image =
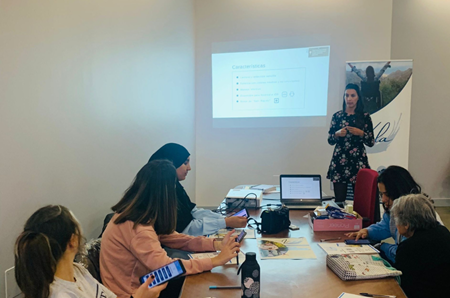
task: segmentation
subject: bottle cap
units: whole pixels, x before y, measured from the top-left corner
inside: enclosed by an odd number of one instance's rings
[[[252,252],[247,252],[246,255],[246,260],[256,260],[256,253]]]

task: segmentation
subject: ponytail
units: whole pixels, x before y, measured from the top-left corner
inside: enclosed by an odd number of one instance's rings
[[[68,243],[73,235],[79,235],[80,242],[81,232],[78,223],[67,208],[59,205],[49,205],[38,210],[28,219],[25,225],[24,230],[17,239],[15,245],[15,274],[16,282],[26,298],[48,298],[50,294],[50,286],[54,280],[58,262],[59,262],[65,251]]]
[[[55,257],[58,259],[62,256],[62,251],[58,244],[51,245],[49,238],[43,234],[29,231],[24,231],[19,237],[16,242],[15,249],[15,275],[17,283],[26,298],[36,297],[39,298],[47,298],[50,293],[50,285],[53,281],[57,263]]]

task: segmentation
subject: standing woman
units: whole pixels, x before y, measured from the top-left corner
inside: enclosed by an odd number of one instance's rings
[[[190,163],[190,154],[184,146],[174,143],[168,143],[163,146],[154,153],[150,158],[149,162],[155,160],[166,159],[172,162],[176,169],[177,177],[176,187],[177,203],[177,220],[176,231],[185,234],[195,236],[209,235],[215,233],[219,230],[227,227],[236,228],[244,228],[247,223],[247,218],[235,216],[229,217],[224,217],[207,209],[197,208],[195,203],[192,203],[189,197],[180,182],[186,179],[187,174],[191,170]]]
[[[356,84],[348,84],[345,89],[343,105],[343,109],[335,113],[332,118],[328,136],[328,143],[335,146],[327,175],[327,178],[333,182],[336,202],[341,202],[345,201],[347,194],[347,184],[351,183],[354,188],[358,171],[363,168],[370,168],[366,152],[364,145],[371,147],[374,145],[373,125],[369,113],[364,113],[364,107],[361,99],[359,88]]]

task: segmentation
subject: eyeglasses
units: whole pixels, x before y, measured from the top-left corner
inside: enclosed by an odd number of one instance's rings
[[[388,197],[388,193],[386,192],[379,192],[379,196],[380,200],[383,196],[383,195],[387,197]]]

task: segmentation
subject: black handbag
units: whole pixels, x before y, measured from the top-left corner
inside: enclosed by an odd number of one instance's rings
[[[268,209],[262,212],[261,217],[261,232],[265,234],[275,234],[287,229],[288,229],[291,223],[289,219],[289,209],[284,206],[273,209]]]

